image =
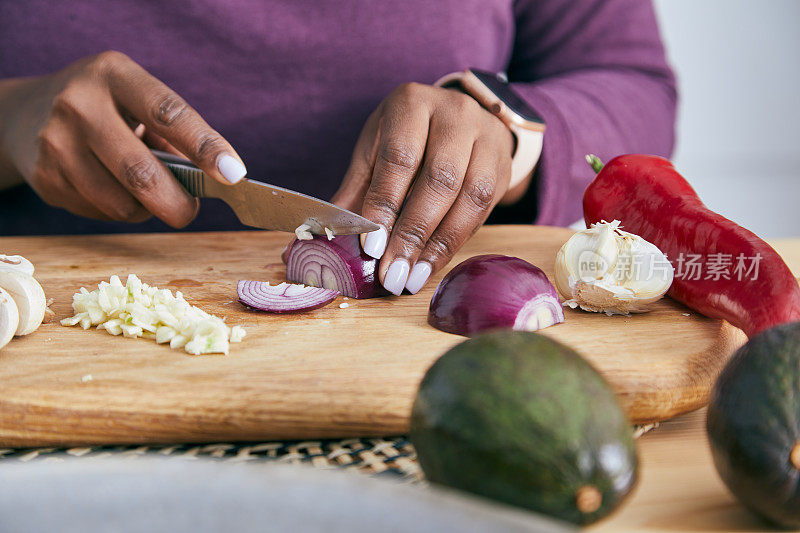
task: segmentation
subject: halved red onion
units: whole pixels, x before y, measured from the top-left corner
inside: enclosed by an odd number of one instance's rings
[[[443,331],[460,335],[471,336],[483,330],[503,328],[528,331],[535,331],[564,321],[564,312],[555,289],[541,269],[519,258],[493,254],[473,257],[464,261],[452,269],[439,283],[431,301],[428,318],[429,324]]]
[[[338,291],[315,287],[286,283],[271,285],[267,282],[247,280],[239,280],[237,287],[238,298],[241,303],[251,308],[276,313],[291,313],[312,310],[322,307],[330,303],[339,295]]]
[[[357,235],[349,235],[337,236],[330,240],[325,237],[315,235],[311,240],[295,240],[287,248],[282,256],[287,265],[287,279],[294,282],[338,291],[349,297],[360,299],[384,296],[389,294],[381,285],[377,277],[377,269],[378,261],[363,252]]]

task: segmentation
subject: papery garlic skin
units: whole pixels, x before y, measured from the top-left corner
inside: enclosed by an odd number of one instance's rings
[[[584,310],[609,314],[629,314],[649,311],[651,304],[662,298],[671,285],[674,277],[674,270],[667,258],[656,246],[640,237],[619,229],[620,221],[609,222],[603,221],[573,235],[562,247],[557,254],[555,270],[555,285],[559,292],[566,300],[563,304],[574,308],[579,307]]]

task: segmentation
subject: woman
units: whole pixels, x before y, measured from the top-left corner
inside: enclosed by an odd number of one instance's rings
[[[152,156],[147,146],[181,152],[218,180],[231,184],[245,175],[321,197],[361,213],[385,228],[366,236],[364,250],[381,259],[379,277],[390,292],[417,292],[434,272],[444,266],[498,204],[493,220],[565,225],[580,218],[580,194],[593,174],[582,158],[589,151],[606,158],[626,151],[670,155],[676,102],[674,78],[666,62],[651,3],[644,0],[410,0],[395,3],[354,0],[281,1],[277,0],[196,0],[116,2],[31,0],[0,4],[0,235],[132,231],[237,229],[242,227],[226,206],[204,200],[202,209]],[[503,122],[464,93],[430,85],[443,75],[471,67],[507,74],[512,89],[547,123],[543,152],[534,173],[509,190],[515,139]]]

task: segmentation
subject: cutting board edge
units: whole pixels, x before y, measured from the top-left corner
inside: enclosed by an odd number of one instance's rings
[[[690,374],[691,382],[675,388],[682,390],[682,395],[676,398],[671,390],[662,390],[616,394],[622,401],[623,407],[632,422],[639,425],[661,422],[696,410],[706,406],[709,402],[711,390],[718,376],[733,355],[747,340],[746,335],[739,329],[720,319],[720,330],[717,340],[703,355],[706,364],[710,360],[713,364],[704,366],[698,365],[694,372]],[[686,390],[691,390],[693,395],[687,395]],[[626,397],[636,397],[629,402]]]

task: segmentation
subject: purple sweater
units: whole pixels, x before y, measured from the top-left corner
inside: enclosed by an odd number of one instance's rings
[[[81,57],[110,49],[123,51],[181,95],[232,143],[247,165],[249,176],[328,199],[336,190],[347,167],[356,138],[367,116],[394,87],[408,81],[431,83],[446,73],[470,67],[506,72],[518,92],[548,123],[543,153],[530,193],[517,206],[494,213],[497,220],[565,225],[581,218],[580,196],[593,174],[582,158],[591,151],[606,159],[621,153],[640,152],[669,156],[673,145],[676,92],[673,74],[667,64],[651,3],[646,0],[321,0],[311,1],[245,0],[133,0],[91,1],[26,0],[22,2],[0,2],[0,78],[38,75],[52,72]],[[147,231],[167,228],[156,220],[133,226],[84,220],[43,204],[26,186],[0,193],[0,234]],[[226,206],[206,200],[191,229],[233,229],[241,227]]]

